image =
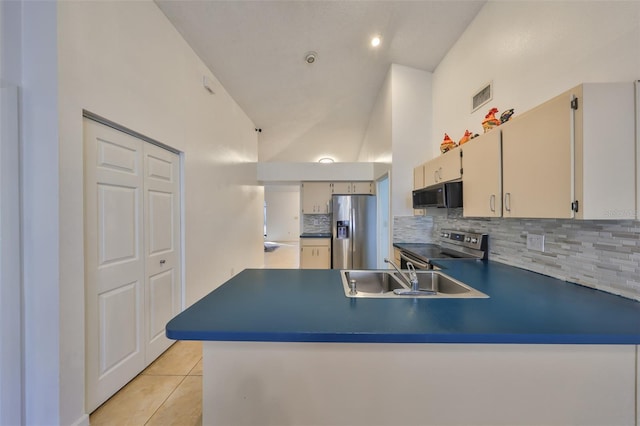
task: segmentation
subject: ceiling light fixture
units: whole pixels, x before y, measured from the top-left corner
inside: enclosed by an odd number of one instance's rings
[[[324,157],[320,159],[317,161],[320,163],[334,163],[334,159],[329,157]]]
[[[373,47],[377,47],[381,44],[381,40],[380,36],[374,36],[371,40],[371,44]]]
[[[305,62],[309,64],[313,64],[316,61],[317,57],[317,53],[315,52],[307,52],[305,55]]]

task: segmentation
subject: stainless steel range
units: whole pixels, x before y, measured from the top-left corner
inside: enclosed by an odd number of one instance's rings
[[[439,244],[399,244],[401,260],[401,269],[407,269],[407,262],[411,262],[416,269],[433,269],[432,260],[440,259],[463,258],[483,260],[487,259],[488,247],[488,235],[480,233],[452,230],[442,230]]]

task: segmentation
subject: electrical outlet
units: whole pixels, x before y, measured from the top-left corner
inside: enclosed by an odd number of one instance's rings
[[[537,234],[533,234],[529,233],[528,235],[527,233],[527,249],[542,252],[544,252],[544,235]]]

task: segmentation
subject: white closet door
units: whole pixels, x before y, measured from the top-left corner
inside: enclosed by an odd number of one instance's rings
[[[145,280],[143,244],[143,141],[85,118],[84,122],[85,142],[85,253],[86,335],[87,409],[90,413],[141,371],[145,366],[143,325],[144,317],[144,284]]]
[[[165,337],[165,326],[168,321],[179,313],[181,304],[180,239],[180,210],[179,193],[180,189],[179,156],[161,148],[147,143],[144,148],[145,168],[144,188],[145,258],[145,290],[146,310],[145,321],[146,363],[150,363],[174,342]]]
[[[87,411],[91,412],[139,373],[174,342],[165,337],[165,325],[180,310],[182,289],[180,260],[180,167],[178,155],[125,133],[85,118],[85,231],[86,319]]]

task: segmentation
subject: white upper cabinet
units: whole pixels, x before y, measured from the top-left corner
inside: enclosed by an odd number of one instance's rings
[[[487,133],[473,139],[461,146],[463,170],[463,216],[468,217],[502,217],[502,161],[501,134],[499,129],[495,129]]]
[[[331,182],[332,192],[334,194],[344,195],[359,194],[375,194],[375,183],[371,181],[358,181],[354,182],[342,181]]]
[[[598,83],[594,84],[584,84],[566,92],[500,126],[502,134],[503,206],[503,217],[538,218],[617,219],[635,219],[635,147],[634,124],[634,95],[632,83]],[[466,181],[464,191],[468,190]]]
[[[426,187],[437,183],[457,180],[461,178],[461,165],[460,148],[455,148],[429,161],[424,164],[424,186]]]
[[[302,208],[302,214],[326,214],[330,213],[330,204],[332,193],[331,182],[303,182],[301,186]]]

